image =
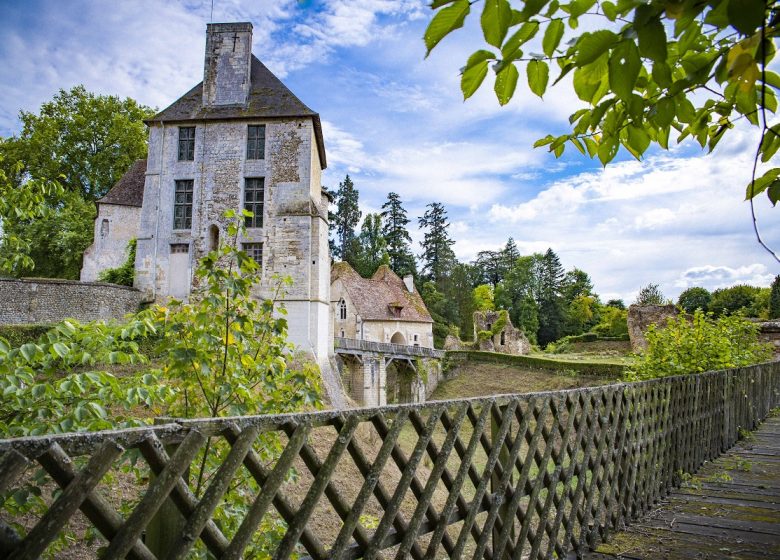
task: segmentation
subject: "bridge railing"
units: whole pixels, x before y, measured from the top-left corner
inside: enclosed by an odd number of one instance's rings
[[[174,421],[146,428],[0,440],[0,497],[12,501],[40,471],[44,477],[41,511],[14,516],[12,506],[0,510],[0,556],[15,559],[57,555],[53,541],[72,523],[83,529],[84,519],[103,536],[101,558],[186,558],[196,549],[219,558],[240,558],[261,538],[274,558],[376,558],[382,550],[399,558],[562,558],[570,551],[584,551],[642,513],[701,464],[734,445],[742,429],[752,430],[780,400],[780,362],[746,368],[641,382],[540,393],[302,414]],[[179,525],[161,541],[150,538],[162,519]],[[245,508],[234,508],[224,496],[243,490],[249,495]],[[202,478],[194,476],[195,466],[205,464],[204,453],[219,466]],[[120,469],[133,457],[137,479]],[[80,556],[97,555],[97,544]]]
[[[437,349],[411,345],[404,345],[338,337],[334,337],[334,345],[336,349],[360,351],[398,355],[404,355],[435,358],[443,359],[445,351]]]

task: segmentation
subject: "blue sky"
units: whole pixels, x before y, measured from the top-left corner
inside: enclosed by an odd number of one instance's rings
[[[359,189],[363,213],[377,211],[390,191],[399,192],[411,217],[421,216],[427,202],[444,202],[451,219],[456,254],[468,261],[480,250],[500,248],[511,235],[524,254],[553,247],[567,269],[575,266],[589,272],[602,299],[620,297],[630,303],[641,286],[655,281],[670,298],[692,284],[714,289],[739,282],[768,285],[780,267],[754,240],[748,204],[742,201],[759,131],[737,128],[710,157],[691,144],[649,153],[640,163],[623,153],[606,169],[573,151],[560,159],[532,146],[536,138],[565,131],[569,115],[580,106],[571,89],[562,82],[539,100],[522,83],[511,103],[500,109],[489,85],[464,104],[459,91],[459,70],[470,52],[481,45],[478,30],[472,26],[446,39],[426,60],[422,37],[430,12],[422,0],[214,1],[214,21],[251,21],[254,25],[254,52],[308,105],[322,116],[329,166],[322,181],[334,189],[348,172]],[[18,110],[34,111],[60,89],[83,83],[90,91],[132,97],[152,107],[164,108],[202,79],[205,26],[210,19],[211,1],[57,1],[0,0],[0,136],[19,131]],[[779,213],[762,197],[757,203],[759,224],[769,245],[780,249]],[[422,234],[412,229],[416,242]]]

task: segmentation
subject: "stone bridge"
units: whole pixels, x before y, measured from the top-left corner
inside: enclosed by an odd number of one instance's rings
[[[336,337],[334,341],[334,347],[344,387],[348,395],[357,403],[364,406],[381,406],[388,403],[423,402],[437,386],[441,376],[441,360],[446,353],[442,350],[417,346],[396,344]]]

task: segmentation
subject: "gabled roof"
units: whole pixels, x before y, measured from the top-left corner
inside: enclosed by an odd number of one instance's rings
[[[386,265],[381,265],[371,279],[362,278],[347,262],[337,262],[331,267],[331,284],[338,280],[342,282],[351,300],[362,320],[377,321],[386,321],[433,322],[431,317],[420,295],[415,289],[410,293],[402,280]],[[394,315],[391,308],[400,308],[400,316]]]
[[[138,207],[142,207],[147,159],[139,159],[132,163],[130,167],[113,187],[109,190],[107,194],[97,201],[99,204],[107,204]]]
[[[224,120],[262,118],[276,119],[280,118],[303,117],[312,118],[321,165],[325,170],[326,162],[324,143],[319,115],[304,104],[258,59],[252,54],[251,83],[248,104],[242,105],[204,106],[202,97],[203,83],[197,85],[164,110],[145,122],[149,124],[163,122],[202,120]]]

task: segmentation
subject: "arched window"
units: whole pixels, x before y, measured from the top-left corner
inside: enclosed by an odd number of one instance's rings
[[[216,251],[219,246],[219,230],[216,225],[212,224],[209,228],[209,251]]]
[[[347,318],[347,307],[346,302],[342,299],[339,303],[339,314],[340,320],[346,320]]]

